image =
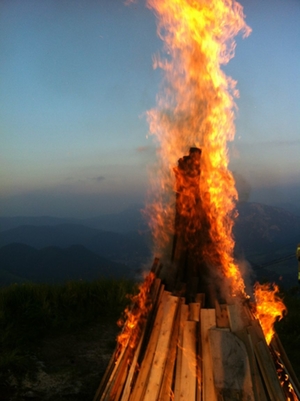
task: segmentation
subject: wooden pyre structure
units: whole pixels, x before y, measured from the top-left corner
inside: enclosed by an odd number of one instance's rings
[[[93,401],[257,401],[293,401],[300,400],[300,385],[277,335],[273,337],[271,344],[267,345],[261,326],[251,311],[249,300],[235,298],[229,303],[223,301],[217,284],[213,289],[201,250],[205,241],[209,241],[209,225],[202,210],[199,189],[201,150],[192,147],[189,155],[180,159],[176,171],[177,195],[174,239],[170,264],[175,268],[170,276],[165,276],[162,264],[156,258],[146,281],[145,304],[149,306],[140,316],[137,324],[128,335],[125,344],[118,344]],[[188,193],[193,194],[191,204],[187,201],[183,211],[180,197],[185,197]],[[138,315],[140,306],[136,301],[132,306],[131,315]]]

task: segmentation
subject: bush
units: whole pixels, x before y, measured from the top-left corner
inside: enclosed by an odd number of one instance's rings
[[[31,356],[33,348],[48,334],[58,334],[64,331],[73,330],[89,324],[99,322],[106,316],[119,317],[129,301],[127,294],[134,292],[135,284],[131,281],[125,280],[101,279],[93,282],[75,281],[61,285],[39,284],[28,283],[12,285],[8,287],[0,289],[0,382],[6,383],[11,375],[21,382],[26,373],[34,372],[35,365]]]

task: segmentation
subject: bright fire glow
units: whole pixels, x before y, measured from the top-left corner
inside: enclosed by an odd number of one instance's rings
[[[254,289],[254,294],[256,302],[256,308],[255,315],[260,323],[268,345],[271,341],[274,334],[274,324],[276,320],[280,320],[283,316],[284,312],[286,311],[286,307],[278,295],[279,290],[277,285],[273,284],[273,289],[271,284],[262,284],[256,283]]]
[[[156,138],[158,147],[157,156],[158,160],[157,169],[152,177],[151,202],[149,209],[152,230],[155,240],[155,254],[161,256],[169,243],[174,231],[174,193],[176,189],[174,175],[174,168],[177,164],[178,159],[187,154],[190,147],[197,147],[202,149],[200,186],[201,203],[205,214],[209,221],[209,230],[210,240],[205,245],[203,250],[206,263],[214,268],[220,268],[223,275],[229,279],[231,294],[244,293],[244,283],[238,268],[233,259],[234,242],[232,236],[233,217],[231,216],[237,197],[234,179],[228,168],[228,155],[227,142],[233,140],[235,132],[234,121],[234,111],[235,105],[233,97],[238,95],[235,82],[222,71],[221,64],[226,64],[234,55],[235,44],[234,37],[241,31],[247,36],[251,29],[245,24],[242,6],[233,0],[147,0],[148,7],[154,10],[158,20],[158,35],[164,41],[165,58],[156,57],[154,66],[163,69],[164,79],[161,91],[157,99],[157,107],[148,112],[150,131]]]
[[[129,343],[130,348],[135,348],[140,335],[141,330],[147,318],[147,315],[152,306],[150,295],[150,291],[155,277],[154,273],[150,272],[147,276],[143,283],[140,285],[138,294],[131,297],[132,304],[131,308],[126,308],[124,312],[125,317],[126,321],[121,320],[117,323],[121,326],[123,326],[123,330],[117,338],[117,341],[121,348],[125,347]]]

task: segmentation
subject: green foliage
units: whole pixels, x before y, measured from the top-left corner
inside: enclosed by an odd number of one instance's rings
[[[119,317],[129,301],[127,294],[134,292],[135,286],[132,281],[126,280],[101,279],[93,282],[76,281],[67,283],[63,285],[37,284],[29,283],[12,285],[8,287],[0,289],[0,382],[6,383],[11,375],[21,382],[25,375],[34,371],[34,361],[31,356],[33,348],[48,334],[58,334],[64,331],[73,330],[93,322],[99,322],[106,316]]]

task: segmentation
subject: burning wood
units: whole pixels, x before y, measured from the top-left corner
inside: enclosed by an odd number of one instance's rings
[[[244,281],[238,266],[234,259],[233,216],[237,194],[232,173],[228,169],[228,156],[227,141],[234,139],[234,110],[235,82],[224,74],[220,66],[227,63],[233,56],[235,44],[234,36],[242,30],[246,36],[250,31],[244,20],[243,8],[234,0],[147,0],[147,6],[155,11],[158,21],[158,34],[164,42],[167,57],[156,61],[156,65],[162,68],[164,75],[163,91],[159,95],[156,109],[148,111],[151,134],[155,135],[159,143],[158,161],[159,169],[152,181],[154,198],[150,206],[150,225],[154,239],[156,260],[139,296],[133,299],[134,303],[115,353],[93,401],[233,401],[279,401],[300,399],[300,387],[277,336],[270,342],[274,321],[284,310],[276,297],[271,298],[271,303],[276,305],[276,310],[266,309],[270,298],[257,298],[264,293],[259,286],[256,290],[257,306],[253,308],[246,293]],[[189,155],[181,157],[190,145]],[[177,195],[174,209],[174,191]],[[178,166],[173,169],[179,156]]]
[[[248,304],[218,305],[214,308],[205,308],[199,303],[186,304],[184,298],[178,297],[165,290],[160,280],[156,279],[153,286],[160,286],[159,302],[148,316],[151,325],[144,324],[139,341],[132,355],[124,350],[117,359],[114,355],[111,363],[116,367],[102,382],[93,401],[105,401],[176,400],[230,401],[235,400],[259,401],[268,400],[281,401],[299,399],[299,384],[284,353],[280,353],[283,349],[277,336],[268,347],[264,335],[258,322],[251,313]],[[280,368],[284,383],[280,383],[276,366]],[[200,300],[203,294],[198,294]],[[224,318],[225,313],[229,318]]]
[[[192,148],[190,155],[180,160],[176,171],[177,183],[177,193],[175,231],[171,260],[175,265],[175,280],[165,280],[161,263],[156,259],[149,274],[141,288],[140,295],[133,298],[134,303],[123,331],[119,337],[119,344],[93,401],[179,401],[183,400],[196,401],[229,401],[233,400],[250,401],[295,401],[300,399],[300,386],[277,335],[268,346],[255,309],[247,297],[242,294],[238,297],[231,298],[231,302],[224,302],[219,290],[212,292],[205,268],[205,259],[201,253],[203,241],[208,233],[200,206],[199,185],[193,185],[199,180],[201,151]],[[194,195],[189,200],[188,207],[183,209],[181,199],[187,190]],[[205,293],[200,293],[198,289],[204,289]]]

